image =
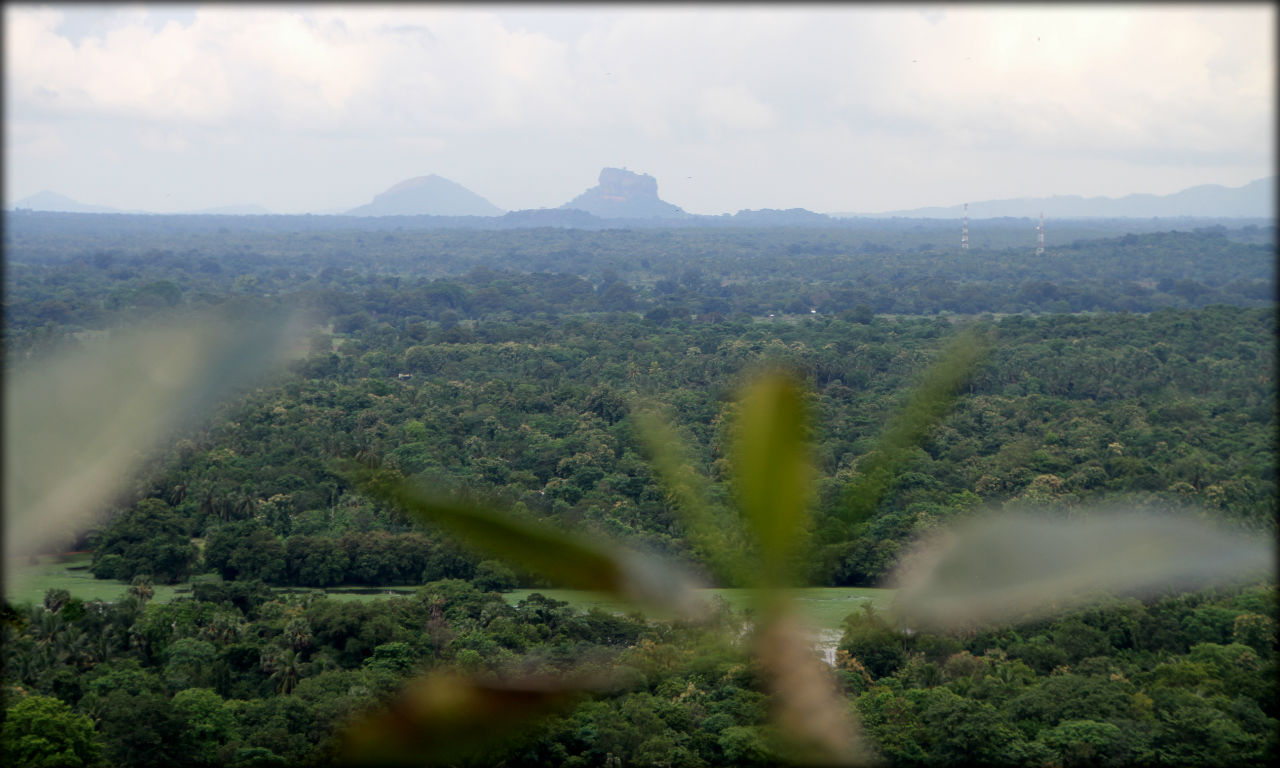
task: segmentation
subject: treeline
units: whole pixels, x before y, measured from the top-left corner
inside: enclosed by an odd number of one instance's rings
[[[512,607],[497,593],[483,593],[467,582],[454,580],[428,583],[412,597],[349,603],[311,597],[278,598],[259,581],[201,585],[196,597],[161,605],[151,601],[147,582],[136,583],[128,597],[115,603],[82,602],[52,589],[41,606],[6,607],[2,626],[6,717],[0,748],[6,765],[243,766],[334,764],[334,732],[351,716],[379,704],[413,675],[435,670],[562,674],[572,668],[606,670],[644,638],[652,642],[672,637],[672,632],[637,619],[596,612],[581,613],[536,594]]]
[[[514,572],[498,561],[481,561],[450,542],[418,531],[348,531],[340,536],[299,534],[282,538],[257,519],[233,520],[212,527],[202,548],[196,548],[185,531],[189,525],[174,509],[158,499],[145,499],[118,517],[96,541],[91,571],[96,578],[129,581],[139,576],[169,584],[189,579],[193,572],[213,571],[226,581],[259,581],[274,585],[324,587],[342,584],[376,586],[421,584],[444,579],[466,579],[487,590],[511,589],[516,584]]]
[[[385,531],[348,532],[339,537],[296,535],[281,540],[267,527],[252,521],[222,525],[210,535],[203,553],[205,566],[227,580],[260,580],[269,584],[324,587],[342,584],[378,586],[391,585],[415,585],[447,579],[461,579],[472,582],[483,591],[502,591],[516,587],[516,575],[506,566],[494,560],[477,561],[472,555],[447,542],[416,532],[391,534]]]
[[[1145,603],[1134,599],[1107,601],[1053,620],[979,631],[966,638],[925,632],[907,635],[871,613],[848,618],[837,664],[869,732],[891,765],[1178,765],[1223,766],[1272,762],[1280,753],[1275,676],[1276,606],[1273,589],[1166,597]]]
[[[412,597],[348,603],[322,597],[278,596],[257,580],[202,584],[195,597],[157,605],[143,581],[116,604],[84,603],[51,589],[42,605],[5,609],[3,628],[6,721],[0,747],[8,765],[239,766],[338,764],[338,734],[352,719],[387,702],[414,675],[461,672],[485,681],[605,673],[615,684],[505,742],[486,730],[479,741],[454,733],[450,764],[707,766],[776,765],[777,733],[758,664],[743,649],[750,625],[721,606],[696,625],[580,611],[536,593],[514,606],[463,581],[427,583]],[[1275,678],[1276,595],[1273,585],[1137,600],[1110,600],[1053,619],[964,633],[905,632],[869,610],[847,619],[832,680],[861,717],[865,736],[889,765],[983,764],[1028,767],[1048,765],[1266,766],[1280,755]]]

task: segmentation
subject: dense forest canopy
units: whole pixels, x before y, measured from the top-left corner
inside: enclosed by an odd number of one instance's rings
[[[344,333],[374,317],[405,328],[415,322],[593,312],[639,312],[649,317],[758,318],[773,314],[975,314],[986,313],[1139,312],[1214,305],[1269,306],[1274,296],[1274,228],[1222,227],[1078,240],[1036,256],[1030,243],[997,247],[951,248],[942,230],[927,234],[923,243],[915,230],[811,230],[783,228],[719,232],[691,229],[587,231],[552,229],[477,232],[450,230],[375,232],[356,230],[262,233],[249,228],[229,229],[232,217],[202,217],[223,220],[222,230],[111,234],[109,229],[63,232],[52,224],[6,229],[6,354],[23,353],[46,337],[106,328],[169,307],[183,309],[240,300],[269,298],[314,305]],[[112,216],[51,214],[108,223]]]
[[[710,650],[710,634],[742,632],[744,617],[722,610],[708,625],[579,610],[537,594],[511,606],[493,591],[551,584],[482,554],[364,494],[339,467],[346,460],[566,530],[583,531],[670,558],[709,578],[708,552],[691,538],[642,446],[637,408],[660,405],[719,503],[734,497],[729,435],[741,384],[762,368],[786,369],[802,383],[815,417],[810,433],[817,483],[802,578],[812,586],[878,586],[922,534],[996,508],[1066,518],[1108,505],[1192,514],[1238,531],[1276,535],[1275,227],[1205,225],[1190,231],[1122,231],[1118,225],[1075,223],[1079,237],[1038,257],[1012,224],[961,252],[941,224],[748,229],[494,230],[306,227],[265,217],[144,217],[21,214],[6,227],[5,364],[10,375],[47,356],[93,346],[116,330],[214,308],[240,315],[302,309],[311,323],[304,356],[169,444],[69,548],[90,547],[92,574],[132,584],[125,600],[89,603],[52,589],[42,605],[9,606],[3,631],[8,708],[3,747],[19,764],[210,765],[325,764],[335,760],[334,729],[422,672],[450,670],[497,678],[536,671],[625,670],[623,689],[579,704],[518,737],[501,759],[519,765],[743,765],[772,761],[773,730],[758,667],[742,650]],[[1273,584],[1112,600],[1068,615],[965,635],[909,633],[873,611],[848,618],[834,672],[880,754],[894,764],[1266,764],[1277,755]],[[846,520],[847,490],[874,461],[878,434],[961,327],[992,340],[949,412],[908,455],[884,497],[865,519]],[[283,590],[343,585],[415,588],[413,596],[358,603]],[[150,599],[155,583],[190,583],[189,597],[166,603]]]

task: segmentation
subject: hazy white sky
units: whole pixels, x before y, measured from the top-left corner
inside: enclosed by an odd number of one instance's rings
[[[255,203],[282,213],[352,208],[405,178],[435,173],[458,182],[505,209],[559,206],[592,185],[603,166],[625,167],[657,177],[660,197],[696,214],[765,207],[870,212],[1019,196],[1163,194],[1205,182],[1236,186],[1274,173],[1276,22],[1273,5],[882,6],[389,5],[384,7],[220,5],[8,5],[4,7],[5,195],[7,204],[47,188],[89,204],[160,211]]]

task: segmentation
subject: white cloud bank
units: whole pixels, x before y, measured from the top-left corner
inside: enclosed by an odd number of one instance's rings
[[[1271,6],[851,7],[661,7],[279,6],[200,6],[179,15],[136,6],[105,10],[77,35],[69,32],[72,10],[43,6],[5,6],[6,187],[11,200],[48,187],[88,202],[160,210],[257,201],[279,211],[355,206],[403,178],[433,172],[458,181],[505,208],[556,206],[591,185],[603,165],[624,165],[656,175],[663,197],[697,213],[770,206],[870,211],[1013,195],[1162,193],[1205,182],[1239,184],[1270,173],[1274,161],[1275,13]]]

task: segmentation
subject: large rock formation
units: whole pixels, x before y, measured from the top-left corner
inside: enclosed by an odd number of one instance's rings
[[[347,211],[347,215],[364,216],[412,215],[456,216],[500,216],[504,211],[482,197],[457,183],[433,174],[403,181],[375,197],[371,203]]]
[[[561,208],[582,210],[602,218],[622,218],[635,219],[658,218],[682,218],[688,216],[681,208],[663,201],[658,197],[656,179],[651,176],[616,168],[603,168],[600,174],[598,185],[589,189],[569,202],[564,204]]]

